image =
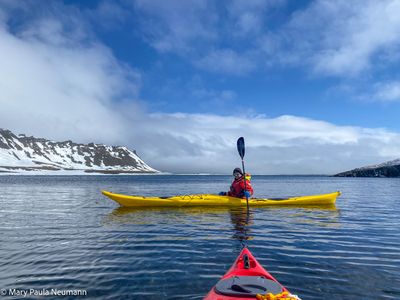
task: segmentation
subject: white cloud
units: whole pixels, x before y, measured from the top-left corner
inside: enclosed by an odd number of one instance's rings
[[[143,31],[149,44],[161,53],[169,52],[177,54],[194,64],[198,68],[212,72],[234,75],[248,74],[258,68],[258,57],[254,54],[260,50],[254,48],[255,44],[253,40],[259,33],[263,31],[265,12],[269,9],[282,6],[285,2],[281,0],[271,1],[246,1],[238,0],[226,2],[222,4],[211,1],[201,1],[195,0],[183,1],[135,0],[135,9],[139,14]]]
[[[210,1],[201,1],[195,0],[187,1],[135,0],[135,8],[142,16],[142,28],[146,33],[148,42],[159,51],[177,53],[200,68],[213,72],[237,75],[272,66],[301,66],[320,74],[340,77],[359,76],[365,71],[373,72],[377,66],[382,67],[382,59],[398,61],[398,51],[400,47],[400,19],[398,15],[400,8],[400,0],[332,1],[318,0],[310,2],[306,7],[293,12],[287,19],[277,17],[285,6],[287,1],[248,1],[234,0],[218,5]]]
[[[231,29],[231,33],[233,36],[237,35],[241,37],[248,37],[248,35],[256,35],[261,33],[267,25],[267,21],[266,13],[274,8],[279,8],[285,5],[287,1],[279,0],[275,1],[255,0],[251,1],[241,0],[234,0],[227,3],[227,9],[229,13],[228,17],[231,21],[234,26],[230,25]]]
[[[240,164],[240,159],[236,150],[236,141],[239,136],[244,136],[246,141],[246,162],[249,172],[260,174],[331,174],[353,168],[396,158],[400,150],[400,134],[381,129],[369,129],[353,127],[339,126],[327,122],[292,116],[284,116],[276,118],[256,117],[224,116],[201,114],[181,114],[150,114],[143,120],[139,131],[132,134],[132,140],[142,141],[137,147],[149,163],[156,168],[181,172],[203,172],[230,173],[232,168]]]
[[[342,36],[338,43],[324,49],[326,53],[321,53],[317,60],[316,69],[335,74],[344,75],[347,73],[356,74],[368,68],[373,62],[373,55],[378,54],[387,47],[393,45],[400,46],[400,19],[397,14],[400,10],[400,1],[371,1],[366,3],[362,2],[361,7],[354,7],[359,11],[349,20],[340,20],[344,27],[336,33],[334,29],[330,32]],[[331,17],[339,17],[335,15]]]
[[[71,31],[68,26],[76,24],[77,18],[68,18],[73,20],[74,24],[58,20],[51,16],[35,19],[34,25],[26,28],[22,26],[11,31],[6,24],[0,25],[0,104],[1,108],[0,113],[1,126],[21,132],[29,130],[29,134],[42,135],[56,139],[65,139],[73,137],[87,141],[96,137],[100,139],[122,140],[122,126],[118,116],[114,111],[136,97],[140,82],[140,75],[133,70],[125,67],[116,60],[108,49],[90,38],[90,33],[85,35],[84,24],[80,24]]]
[[[307,8],[294,14],[292,18],[283,30],[277,32],[283,51],[283,56],[288,55],[288,61],[297,64],[309,63],[317,73],[339,76],[357,76],[362,72],[374,67],[379,55],[388,55],[384,52],[390,48],[393,53],[393,47],[399,50],[400,42],[400,19],[398,15],[400,8],[400,1],[396,0],[372,1],[354,1],[350,2],[342,0],[334,2],[319,0],[314,2]],[[281,61],[285,61],[285,57],[281,57]]]
[[[139,19],[142,25],[142,29],[145,34],[148,41],[153,47],[162,52],[171,52],[186,53],[195,50],[196,45],[200,45],[205,42],[216,39],[215,33],[213,30],[216,17],[213,13],[213,5],[212,1],[194,0],[183,1],[175,0],[166,1],[162,0],[135,0],[135,10],[139,12]]]
[[[232,106],[232,101],[237,98],[237,94],[231,90],[224,90],[220,91],[207,89],[203,88],[198,88],[191,91],[192,95],[197,99],[200,99],[201,103],[200,107],[201,106],[208,106],[208,108],[211,104],[213,108],[227,110],[227,107]]]
[[[391,102],[400,101],[400,81],[392,81],[390,82],[382,82],[375,84],[375,92],[374,99],[385,102]]]
[[[245,54],[246,55],[241,55],[230,49],[222,49],[209,52],[205,57],[196,62],[196,65],[204,69],[213,71],[219,73],[224,73],[236,75],[244,75],[252,71],[256,68],[255,62]]]
[[[92,20],[97,24],[103,28],[107,30],[107,29],[111,30],[123,24],[130,16],[129,10],[124,6],[120,6],[117,1],[112,1],[102,0],[94,11],[88,11],[87,13]],[[95,22],[100,21],[101,22]]]

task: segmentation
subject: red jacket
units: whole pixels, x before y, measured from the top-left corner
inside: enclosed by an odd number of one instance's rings
[[[229,196],[240,198],[243,198],[244,196],[244,182],[243,177],[241,177],[239,178],[234,180],[231,185],[230,190],[227,194]],[[249,180],[246,180],[246,190],[250,192],[251,195],[253,195],[253,189]]]

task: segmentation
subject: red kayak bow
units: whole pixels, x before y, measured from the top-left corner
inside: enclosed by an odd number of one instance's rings
[[[252,254],[247,248],[243,248],[243,249],[232,266],[222,278],[218,282],[205,297],[204,300],[227,300],[256,299],[299,299],[297,298],[290,298],[295,295],[290,295],[285,287],[284,287],[267,271],[261,266]],[[267,298],[267,293],[271,296],[277,298]]]

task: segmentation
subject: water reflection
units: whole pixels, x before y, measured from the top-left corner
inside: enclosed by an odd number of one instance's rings
[[[114,210],[103,219],[104,223],[133,224],[152,224],[152,222],[159,222],[162,217],[165,216],[164,221],[181,223],[183,217],[195,217],[196,221],[215,223],[217,220],[221,220],[221,216],[227,214],[230,208],[222,207],[216,207],[212,208],[206,207],[179,207],[175,208],[167,207],[145,207],[141,208],[119,207]]]
[[[253,239],[251,235],[251,231],[250,226],[254,224],[253,212],[250,210],[248,213],[246,208],[238,208],[229,210],[231,223],[232,223],[234,231],[232,236],[233,238],[239,240],[244,245],[245,241]]]
[[[263,208],[261,207],[251,209],[248,215],[246,207],[233,208],[221,207],[192,207],[174,208],[168,207],[150,208],[139,208],[119,207],[114,210],[103,218],[103,224],[110,224],[153,225],[158,224],[162,219],[164,223],[182,224],[183,220],[192,218],[194,222],[200,222],[206,224],[215,224],[211,227],[221,224],[222,220],[229,216],[230,223],[233,225],[233,232],[232,237],[242,242],[253,239],[251,228],[258,225],[263,222],[265,218],[270,219],[273,214],[276,218],[283,214],[285,220],[290,220],[298,224],[304,224],[328,227],[336,227],[340,226],[340,211],[334,205],[330,206],[314,206],[298,207],[288,206]]]
[[[338,227],[341,225],[340,220],[340,210],[333,206],[334,207],[316,208],[309,208],[296,211],[288,215],[295,221],[299,224],[312,225],[317,225],[321,227]]]
[[[125,207],[119,206],[113,210],[110,214],[111,215],[119,216],[129,214],[139,214],[145,212],[185,212],[190,214],[193,213],[207,213],[232,211],[236,213],[241,212],[240,214],[248,214],[245,206],[241,207],[237,207],[215,206],[196,206],[188,207],[190,206],[182,207]],[[300,209],[316,211],[336,211],[338,210],[334,204],[329,205],[276,205],[272,206],[258,207],[250,208],[250,213],[255,210],[259,211],[266,210],[282,210],[289,209],[287,210]]]

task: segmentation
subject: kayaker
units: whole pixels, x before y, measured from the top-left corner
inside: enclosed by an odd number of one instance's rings
[[[244,198],[245,197],[250,198],[253,193],[253,189],[250,182],[248,174],[247,173],[245,177],[246,179],[246,191],[243,177],[243,173],[241,169],[236,167],[233,171],[233,173],[234,179],[231,185],[230,190],[229,192],[220,192],[219,195],[223,195],[240,198]]]

